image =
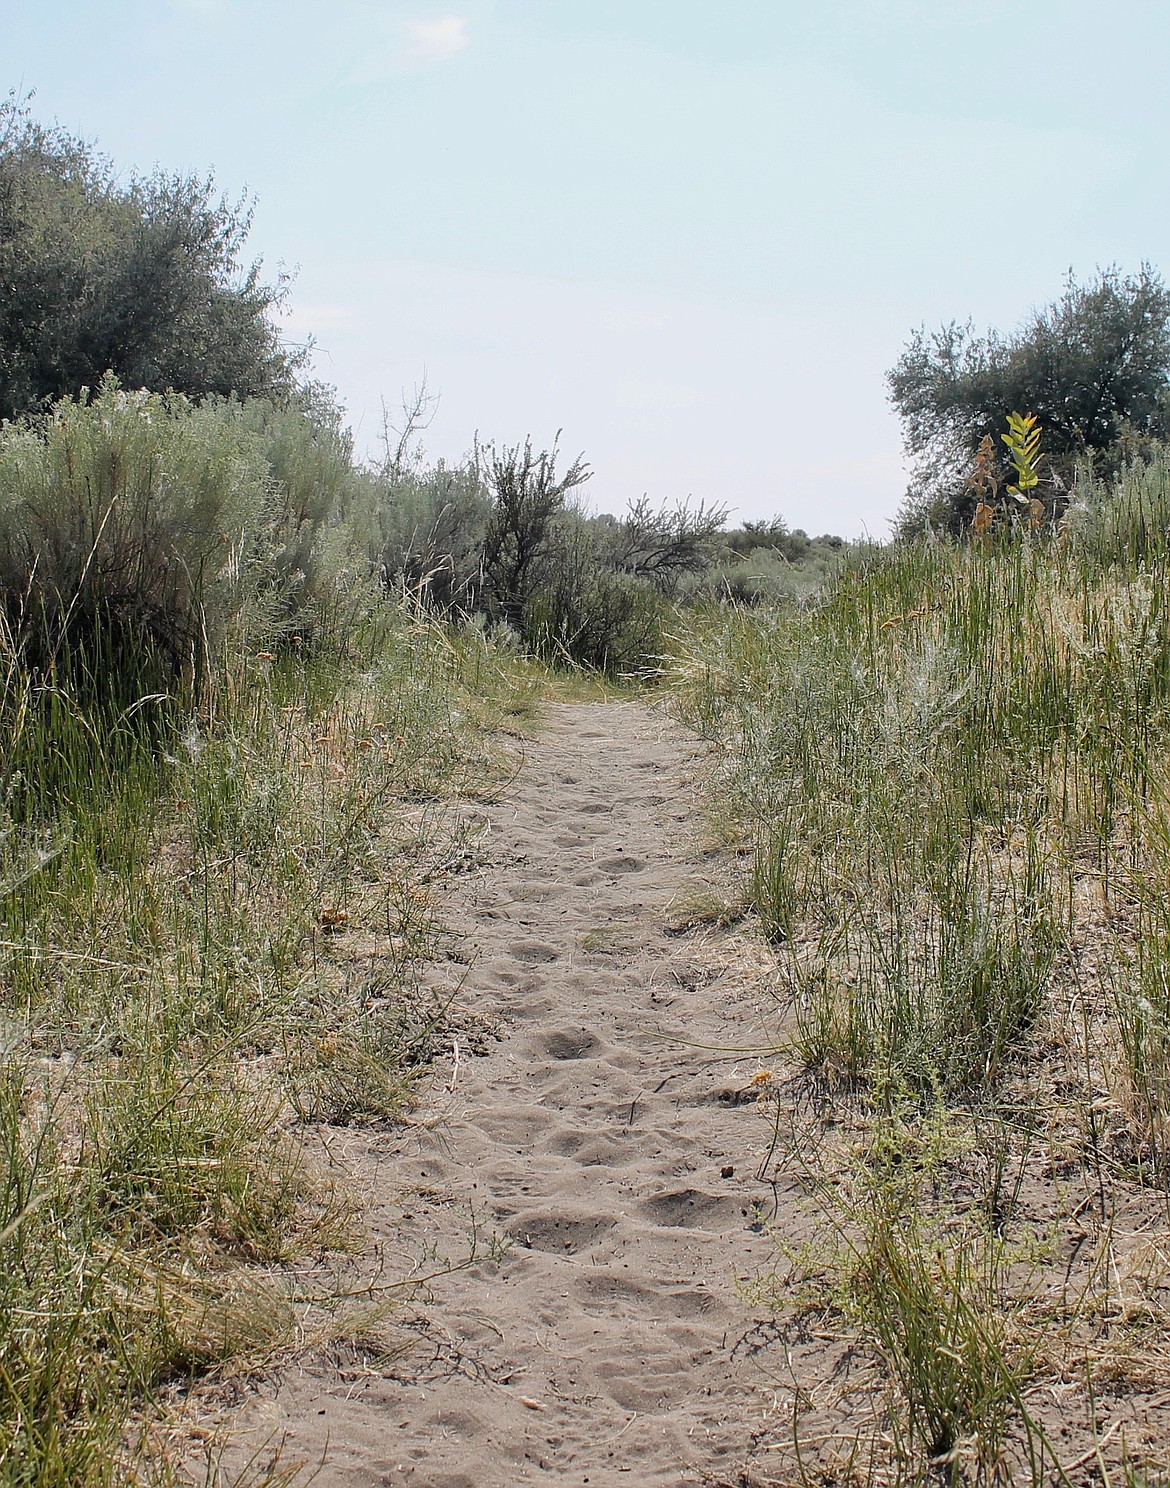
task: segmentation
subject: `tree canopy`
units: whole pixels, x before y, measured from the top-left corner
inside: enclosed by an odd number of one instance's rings
[[[1034,413],[1042,430],[1051,497],[1068,487],[1078,462],[1088,460],[1109,472],[1147,442],[1170,434],[1170,293],[1153,267],[1144,263],[1134,276],[1109,267],[1083,285],[1070,276],[1061,297],[1007,336],[993,330],[979,337],[970,322],[915,332],[888,377],[891,401],[901,418],[905,445],[916,469],[899,522],[903,532],[934,524],[956,529],[969,522],[977,500],[966,481],[986,435],[1002,459],[1001,437],[1009,413]]]
[[[284,348],[273,319],[284,289],[263,282],[259,265],[241,262],[252,215],[245,200],[234,204],[216,195],[213,178],[161,172],[121,177],[91,144],[32,120],[25,102],[11,94],[0,105],[0,417],[10,418],[42,409],[113,371],[124,386],[191,394],[284,395],[292,390],[301,358]]]

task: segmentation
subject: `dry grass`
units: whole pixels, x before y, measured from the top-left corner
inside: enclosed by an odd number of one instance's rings
[[[357,1325],[378,1298],[349,1299],[319,1258],[361,1242],[360,1213],[306,1153],[305,1124],[392,1121],[410,1107],[418,1077],[446,1039],[444,1001],[423,992],[415,971],[443,941],[432,893],[475,852],[474,829],[460,803],[495,789],[512,764],[497,735],[533,712],[544,674],[468,635],[386,611],[345,660],[244,658],[222,680],[212,722],[190,723],[139,748],[125,725],[121,761],[93,771],[94,722],[83,701],[12,683],[23,704],[3,718],[25,772],[51,758],[61,807],[52,831],[19,807],[17,774],[4,839],[10,889],[0,905],[4,1056],[0,1096],[0,1483],[79,1485],[170,1480],[178,1457],[149,1425],[148,1401],[176,1381],[261,1367],[344,1316]],[[257,1467],[249,1482],[283,1482],[280,1462]]]
[[[1066,535],[1048,544],[1024,536],[980,551],[937,543],[877,553],[849,567],[812,608],[697,615],[673,681],[680,709],[719,749],[718,816],[739,824],[756,924],[769,941],[788,1032],[775,1060],[773,1173],[805,1184],[821,1241],[782,1260],[770,1294],[789,1339],[791,1431],[772,1446],[786,1476],[862,1483],[1155,1482],[1170,1450],[1170,1369],[1164,1339],[1170,1315],[1170,982],[1170,779],[1163,764],[1170,735],[1170,616],[1165,599],[1170,472],[1158,465],[1074,511]]]

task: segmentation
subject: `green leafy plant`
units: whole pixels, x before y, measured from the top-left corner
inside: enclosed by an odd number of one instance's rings
[[[1000,436],[1007,449],[1010,461],[1016,473],[1016,484],[1008,485],[1008,492],[1022,505],[1032,507],[1034,515],[1037,506],[1043,507],[1034,496],[1040,480],[1039,466],[1044,457],[1040,449],[1041,430],[1034,415],[1030,413],[1023,415],[1013,413],[1008,415],[1008,432]]]

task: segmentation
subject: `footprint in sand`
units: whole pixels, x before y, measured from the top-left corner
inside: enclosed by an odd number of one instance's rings
[[[560,954],[556,948],[545,943],[532,940],[517,942],[510,947],[510,953],[514,960],[529,964],[542,964],[556,961]]]
[[[563,1126],[552,1132],[543,1145],[548,1154],[571,1158],[583,1165],[605,1164],[613,1168],[619,1168],[639,1155],[630,1149],[638,1146],[637,1134],[627,1133],[620,1137],[610,1133],[602,1133],[586,1128]]]
[[[554,1060],[562,1061],[582,1059],[590,1055],[600,1048],[599,1040],[585,1029],[571,1031],[565,1030],[556,1031],[545,1037],[542,1043],[544,1052]]]
[[[632,1301],[642,1301],[653,1294],[645,1287],[622,1275],[605,1272],[585,1275],[576,1283],[576,1291],[586,1300],[611,1306],[615,1304],[627,1305]]]
[[[640,1204],[640,1209],[653,1223],[665,1228],[706,1227],[713,1222],[740,1218],[739,1212],[732,1200],[691,1188],[686,1188],[656,1196]],[[726,1227],[716,1224],[717,1229]]]
[[[696,1289],[683,1289],[670,1292],[663,1297],[663,1307],[665,1316],[679,1318],[694,1318],[706,1316],[718,1305],[717,1298],[707,1291]]]
[[[508,1233],[522,1245],[529,1249],[554,1253],[590,1248],[616,1224],[615,1220],[605,1216],[579,1216],[554,1214],[535,1214],[515,1219],[508,1225]]]
[[[638,1160],[640,1153],[620,1147],[611,1140],[603,1137],[594,1137],[585,1141],[577,1140],[571,1152],[563,1152],[559,1155],[569,1156],[582,1167],[602,1167],[612,1170],[617,1170],[630,1165]],[[550,1151],[556,1150],[550,1145]]]

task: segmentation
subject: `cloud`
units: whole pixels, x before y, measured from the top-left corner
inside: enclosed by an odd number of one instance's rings
[[[448,61],[466,49],[470,44],[470,38],[467,32],[465,19],[457,16],[447,16],[432,20],[415,20],[406,22],[405,27],[410,42],[408,54],[411,60],[423,63],[438,63]]]

